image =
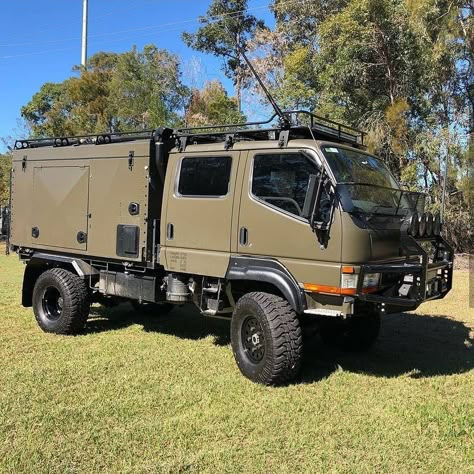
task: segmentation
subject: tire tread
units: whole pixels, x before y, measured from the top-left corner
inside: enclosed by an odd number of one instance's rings
[[[61,317],[57,325],[53,330],[48,329],[48,332],[53,332],[59,334],[75,334],[82,330],[88,318],[90,309],[90,297],[88,289],[84,281],[77,275],[63,268],[53,268],[41,274],[36,283],[33,294],[33,302],[37,301],[41,296],[37,294],[38,290],[44,281],[51,278],[61,286],[65,292],[63,302],[64,317]],[[46,330],[36,310],[35,316],[38,323],[43,330]]]
[[[286,383],[293,379],[298,373],[300,368],[303,348],[302,340],[303,341],[301,328],[296,314],[288,302],[281,297],[273,294],[261,292],[252,292],[243,296],[238,302],[236,308],[236,312],[243,305],[250,300],[257,303],[264,313],[269,325],[273,343],[273,359],[270,363],[265,365],[262,371],[256,375],[256,381],[268,385],[277,385]]]

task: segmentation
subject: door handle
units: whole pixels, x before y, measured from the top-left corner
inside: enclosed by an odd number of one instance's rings
[[[172,240],[174,237],[174,225],[172,223],[168,223],[167,226],[167,238],[168,240]]]
[[[246,227],[242,227],[240,228],[239,237],[239,241],[240,245],[245,246],[249,245],[248,244],[248,230]]]

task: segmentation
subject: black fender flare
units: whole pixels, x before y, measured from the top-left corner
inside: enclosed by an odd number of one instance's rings
[[[306,302],[305,294],[293,276],[284,265],[277,261],[272,259],[246,256],[231,256],[228,269],[226,273],[226,280],[231,281],[241,280],[242,281],[255,281],[268,283],[274,285],[282,294],[297,314],[302,314],[307,307]]]
[[[25,307],[31,307],[33,290],[36,281],[41,274],[48,269],[60,266],[70,266],[75,273],[80,277],[84,279],[90,276],[98,276],[99,272],[85,261],[79,258],[38,252],[33,254],[28,261],[24,272],[22,290],[22,305]]]

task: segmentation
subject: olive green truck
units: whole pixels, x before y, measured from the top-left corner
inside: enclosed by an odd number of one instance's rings
[[[264,384],[283,384],[297,376],[303,352],[302,326],[315,322],[325,343],[358,352],[369,348],[378,335],[382,315],[417,308],[422,302],[445,297],[452,285],[453,251],[441,234],[441,219],[424,210],[426,196],[402,189],[382,160],[364,151],[364,133],[306,112],[285,112],[286,121],[273,125],[275,116],[266,122],[231,126],[155,130],[129,133],[16,141],[13,159],[9,248],[26,264],[21,304],[32,309],[42,330],[60,334],[79,333],[86,324],[91,304],[131,301],[137,310],[147,309],[156,314],[168,313],[176,306],[193,302],[204,316],[224,318],[230,320],[230,340],[235,359],[244,376]]]

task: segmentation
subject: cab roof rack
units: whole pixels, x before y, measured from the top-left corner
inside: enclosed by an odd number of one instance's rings
[[[18,150],[51,146],[53,147],[76,146],[84,144],[92,144],[96,145],[125,142],[147,139],[153,139],[158,142],[174,140],[179,148],[183,143],[196,144],[236,141],[280,140],[280,146],[286,146],[289,139],[301,138],[327,140],[350,145],[359,148],[365,148],[364,140],[366,133],[354,128],[304,110],[289,110],[281,113],[285,120],[276,113],[266,121],[191,127],[172,129],[162,127],[155,130],[145,130],[134,132],[108,133],[73,136],[16,140],[14,148]],[[279,117],[279,123],[271,125]]]

